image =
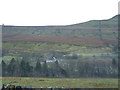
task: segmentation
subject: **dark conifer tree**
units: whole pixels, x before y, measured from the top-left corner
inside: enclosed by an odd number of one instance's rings
[[[42,72],[42,69],[40,61],[38,60],[35,67],[35,76],[39,76],[37,77],[41,76]]]
[[[14,58],[13,57],[8,65],[7,69],[9,77],[10,76],[14,76],[15,74],[16,66],[16,62]]]
[[[55,77],[64,77],[68,76],[67,72],[60,66],[58,61],[55,61],[54,69]]]
[[[48,67],[46,61],[45,61],[43,65],[42,72],[42,76],[44,77],[48,77],[49,75],[48,71]]]
[[[31,66],[30,66],[28,62],[24,60],[22,60],[20,64],[20,73],[22,77],[25,77],[32,76],[32,73],[33,69],[32,71],[33,67]]]
[[[117,65],[117,63],[115,59],[113,57],[112,61],[112,65],[115,66]]]
[[[6,76],[7,74],[7,67],[6,63],[2,60],[2,64],[1,62],[2,66],[2,76]]]

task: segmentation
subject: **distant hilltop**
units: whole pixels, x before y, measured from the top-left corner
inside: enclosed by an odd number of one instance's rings
[[[112,44],[117,43],[118,37],[118,20],[119,22],[118,16],[120,16],[120,15],[117,15],[107,20],[94,20],[83,23],[73,24],[74,25],[58,26],[20,26],[2,25],[3,42],[4,41],[22,41],[43,42],[60,43],[64,43],[78,45],[90,46],[94,46],[96,47],[108,45]]]

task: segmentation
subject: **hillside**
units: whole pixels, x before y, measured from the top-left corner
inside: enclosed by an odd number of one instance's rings
[[[2,58],[4,62],[2,62],[4,65],[3,76],[14,76],[45,77],[117,77],[118,75],[117,65],[118,65],[117,51],[118,45],[118,15],[110,19],[106,20],[94,20],[83,23],[73,24],[75,25],[59,26],[14,26],[2,25]],[[42,62],[42,60],[48,60],[53,57],[54,57],[59,61],[55,62],[49,63]],[[13,69],[15,68],[15,67],[24,72],[22,73]],[[16,72],[8,72],[12,70],[9,69],[15,70],[14,71]],[[38,67],[39,68],[43,71],[39,72]],[[38,71],[34,71],[35,69],[38,70]],[[5,69],[7,68],[5,67],[11,67],[9,68]],[[41,63],[41,67],[38,66],[40,66]],[[27,69],[30,68],[29,70]]]
[[[117,37],[118,29],[117,30],[118,25],[118,16],[116,16],[112,18],[107,20],[96,20],[90,21],[83,23],[71,25],[65,26],[7,26],[3,26],[3,41],[41,41],[55,42],[73,44],[79,45],[98,46],[102,46],[106,45],[103,43],[105,42],[109,44],[112,44],[117,42],[118,35]]]

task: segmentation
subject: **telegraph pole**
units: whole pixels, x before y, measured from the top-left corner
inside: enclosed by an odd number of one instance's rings
[[[101,20],[99,20],[99,29],[98,27],[100,39],[103,40],[102,37],[101,25]]]

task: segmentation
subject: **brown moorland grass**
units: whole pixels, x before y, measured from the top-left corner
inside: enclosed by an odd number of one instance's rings
[[[103,41],[98,38],[90,37],[87,38],[87,37],[82,38],[84,37],[73,37],[75,38],[71,37],[56,37],[58,36],[54,37],[56,36],[50,37],[42,37],[36,36],[22,35],[13,35],[12,38],[11,35],[6,35],[4,33],[2,40],[5,41],[18,41],[16,42],[20,41],[24,41],[37,42],[45,42],[60,43],[64,43],[77,45],[88,46],[97,47],[101,46],[105,46],[107,44],[113,44],[117,42],[118,41],[110,40],[105,40]],[[7,37],[9,36],[10,36],[11,37]]]

